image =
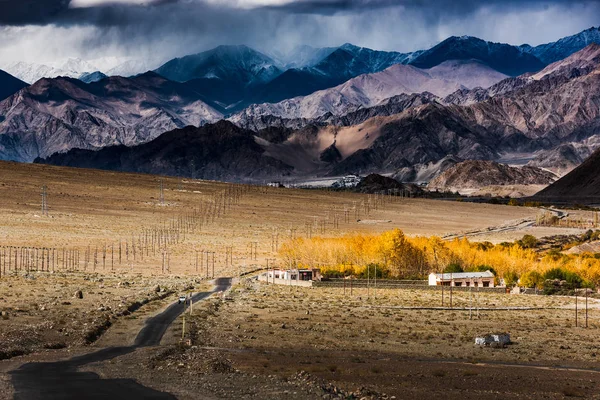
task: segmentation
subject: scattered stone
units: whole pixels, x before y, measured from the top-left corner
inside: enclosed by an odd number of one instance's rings
[[[507,333],[503,333],[499,334],[489,334],[479,337],[475,337],[475,344],[481,346],[485,346],[495,348],[503,348],[507,345],[511,343],[510,339],[510,335]]]
[[[83,294],[81,290],[77,290],[74,295],[75,298],[79,299],[83,299]]]

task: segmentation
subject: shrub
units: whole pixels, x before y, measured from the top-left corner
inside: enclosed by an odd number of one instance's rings
[[[528,235],[524,235],[522,239],[517,242],[520,246],[526,249],[531,249],[536,248],[539,243],[538,239],[535,236],[526,234]]]
[[[521,276],[519,280],[519,284],[524,287],[530,288],[537,287],[541,287],[544,281],[544,277],[540,273],[536,271],[528,271]]]
[[[445,268],[443,272],[446,273],[459,273],[464,272],[463,268],[459,264],[455,263],[451,263]]]
[[[583,286],[583,280],[578,274],[566,270],[561,268],[554,268],[547,271],[542,277],[546,280],[552,280],[567,281],[567,288],[571,289],[574,288],[579,288]]]
[[[504,274],[504,280],[507,287],[512,287],[516,285],[519,279],[519,277],[517,273],[513,271],[509,271]]]

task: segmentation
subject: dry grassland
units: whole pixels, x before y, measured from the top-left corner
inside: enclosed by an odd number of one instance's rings
[[[398,228],[410,235],[437,235],[479,230],[536,217],[538,210],[529,208],[401,198],[377,203],[367,195],[310,190],[236,187],[236,201],[222,200],[235,189],[230,184],[163,177],[165,204],[159,201],[160,177],[0,162],[0,248],[41,248],[68,249],[80,252],[72,272],[63,271],[60,257],[53,273],[33,271],[35,263],[17,272],[1,256],[0,311],[7,311],[7,319],[0,319],[0,347],[8,356],[65,347],[80,351],[97,328],[110,319],[112,328],[94,346],[129,344],[146,316],[153,314],[191,284],[195,291],[206,289],[206,263],[202,251],[215,252],[215,276],[230,276],[260,267],[277,255],[274,242],[280,244],[289,238],[312,235],[336,236],[354,232],[376,233]],[[338,387],[348,393],[362,386],[370,388],[361,395],[379,397],[382,392],[401,398],[418,398],[455,385],[448,397],[491,396],[501,390],[517,390],[513,380],[525,378],[524,391],[536,382],[548,385],[544,393],[552,399],[569,393],[589,395],[595,387],[588,372],[525,370],[515,375],[508,366],[475,366],[474,362],[592,365],[600,348],[593,342],[600,315],[596,307],[590,311],[590,330],[575,329],[570,299],[482,294],[481,305],[541,307],[545,309],[524,311],[482,311],[480,319],[469,320],[467,311],[406,310],[394,307],[439,305],[439,294],[426,291],[378,291],[377,299],[368,300],[356,289],[353,297],[343,297],[339,289],[300,289],[245,282],[230,295],[230,301],[215,300],[200,308],[189,326],[194,348],[168,347],[164,355],[151,347],[94,367],[103,376],[134,376],[143,383],[191,399],[204,392],[207,398],[281,397],[304,398],[334,394]],[[517,343],[507,349],[479,349],[472,346],[474,334],[498,331],[509,331]],[[144,236],[148,232],[171,229],[180,224],[179,241],[151,249]],[[498,241],[522,237],[522,230],[507,229],[473,238]],[[41,216],[41,186],[48,186],[49,216]],[[162,301],[154,288],[160,284],[174,293]],[[179,325],[172,328],[166,343],[174,343],[181,334]],[[463,306],[470,300],[463,294],[455,294],[454,305]],[[131,314],[125,310],[148,299],[152,302]],[[252,242],[257,243],[257,259],[251,259],[249,249]],[[570,375],[570,382],[555,379],[558,373]],[[120,241],[122,247],[121,264],[115,251]],[[83,255],[96,252],[96,264]],[[488,381],[479,392],[471,387]],[[139,247],[133,260],[132,241]],[[163,272],[163,253],[169,268]],[[192,214],[195,219],[193,228],[188,224]],[[82,300],[73,296],[81,289]],[[368,215],[364,206],[372,201]],[[189,225],[181,230],[181,220]],[[233,257],[226,257],[230,246]],[[498,374],[502,379],[487,379]],[[130,253],[126,260],[125,245]]]
[[[505,399],[540,398],[561,399],[567,397],[597,398],[600,387],[596,366],[600,348],[596,340],[600,319],[600,304],[590,298],[588,330],[580,326],[585,323],[584,302],[579,298],[579,328],[574,325],[575,307],[573,298],[479,293],[480,314],[474,309],[470,320],[468,308],[476,305],[476,295],[465,292],[453,292],[453,310],[430,309],[441,305],[441,293],[427,290],[377,290],[376,299],[372,289],[368,300],[366,289],[355,289],[352,296],[341,289],[303,288],[268,285],[246,280],[222,300],[215,298],[197,309],[193,317],[187,316],[187,337],[192,340],[192,347],[172,347],[157,354],[136,353],[116,363],[94,365],[89,368],[109,378],[133,376],[145,385],[172,393],[183,399],[192,399],[200,394],[209,398],[345,398],[351,394],[359,398],[388,398],[417,399],[434,398],[469,399],[484,398]],[[474,345],[474,338],[480,334],[509,332],[514,343],[505,348],[483,348]],[[181,318],[170,332],[171,341],[181,336]],[[123,372],[123,368],[140,362],[144,368]],[[502,307],[529,308],[525,310],[494,310]],[[450,294],[446,291],[446,307]]]
[[[91,252],[86,270],[93,269],[93,253],[97,254],[96,272],[133,271],[148,274],[163,274],[163,254],[157,246],[146,245],[142,260],[138,243],[145,243],[147,230],[168,229],[182,217],[196,211],[199,215],[194,231],[180,232],[180,243],[167,245],[166,260],[172,274],[196,273],[196,251],[199,251],[198,274],[206,275],[206,258],[201,252],[205,250],[215,253],[215,276],[237,274],[244,264],[251,270],[253,264],[264,265],[264,259],[275,256],[273,241],[281,243],[293,236],[321,235],[330,236],[353,232],[380,232],[398,227],[410,235],[441,235],[507,224],[511,221],[535,217],[537,210],[528,208],[410,199],[387,202],[367,215],[361,205],[370,201],[367,195],[318,191],[248,187],[236,203],[215,218],[213,210],[214,202],[231,186],[223,183],[164,177],[164,206],[159,201],[160,177],[152,176],[0,162],[0,246],[55,248],[62,258],[61,248],[77,249],[79,253],[78,269],[83,270],[86,250]],[[48,188],[49,217],[41,216],[41,188],[45,184]],[[250,242],[257,242],[257,261],[249,260]],[[226,260],[226,247],[232,247],[234,268]],[[344,209],[349,210],[350,221],[345,224]],[[132,241],[136,243],[137,255],[133,261]],[[212,255],[209,255],[209,275],[212,275]],[[119,241],[122,249],[120,265],[118,261]],[[129,248],[128,261],[125,255],[126,244]],[[357,215],[352,207],[362,208]],[[106,246],[106,259],[102,252]]]

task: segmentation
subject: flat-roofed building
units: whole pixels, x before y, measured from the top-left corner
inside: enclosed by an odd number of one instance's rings
[[[494,287],[494,282],[495,276],[490,270],[483,272],[469,272],[447,273],[440,274],[432,273],[429,276],[429,286],[438,286],[469,287]]]

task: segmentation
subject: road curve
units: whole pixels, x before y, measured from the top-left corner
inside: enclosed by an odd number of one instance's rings
[[[133,379],[102,379],[96,374],[89,372],[78,372],[78,368],[89,363],[107,360],[130,353],[140,347],[159,345],[162,338],[167,329],[185,309],[181,304],[174,303],[161,313],[149,319],[137,335],[133,346],[115,347],[106,348],[92,353],[79,356],[64,361],[48,363],[28,363],[15,370],[10,372],[16,400],[30,400],[101,399],[121,400],[146,399],[176,399],[173,395],[142,386]],[[199,302],[214,293],[226,290],[231,286],[231,278],[218,278],[215,283],[214,291],[198,293],[192,297],[194,302]]]

